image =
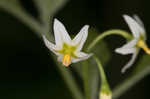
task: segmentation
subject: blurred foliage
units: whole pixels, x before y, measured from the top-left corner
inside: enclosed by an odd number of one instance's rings
[[[116,98],[117,98],[122,94],[124,93],[137,83],[139,81],[150,73],[150,64],[149,59],[150,61],[150,56],[148,55],[143,55],[137,63],[137,66],[136,64],[135,68],[129,77],[122,83],[115,88],[113,92],[114,93],[113,97]]]
[[[45,0],[41,2],[41,0],[34,0],[34,1],[36,4],[40,14],[39,14],[42,21],[42,24],[33,17],[30,13],[26,12],[26,11],[21,5],[19,0],[1,0],[0,3],[0,7],[2,8],[8,12],[12,14],[18,18],[24,23],[27,25],[36,32],[38,36],[41,36],[41,34],[45,33],[48,38],[51,39],[52,39],[52,37],[47,35],[47,33],[49,33],[50,28],[49,24],[50,26],[49,22],[52,21],[52,16],[53,18],[54,12],[55,12],[63,5],[64,5],[67,0]]]
[[[35,20],[30,14],[25,11],[25,10],[21,5],[19,0],[10,0],[12,1],[8,0],[1,0],[0,3],[0,7],[7,11],[8,12],[12,14],[19,19],[24,23],[29,26],[29,27],[35,31],[35,34],[36,32],[38,36],[40,36],[40,32],[41,33],[44,31],[42,27],[41,28],[40,23]]]

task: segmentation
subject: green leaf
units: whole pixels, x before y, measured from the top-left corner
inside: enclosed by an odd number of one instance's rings
[[[32,31],[36,31],[35,32],[39,37],[42,32],[43,34],[44,28],[41,27],[39,23],[40,22],[38,22],[30,15],[24,10],[20,4],[19,0],[0,0],[0,8],[1,8],[10,13],[19,19],[24,23],[30,27],[32,29],[34,30]]]
[[[24,23],[30,27],[34,32],[35,30],[35,32],[40,38],[41,34],[45,33],[48,39],[51,40],[52,40],[52,38],[49,33],[49,31],[51,26],[48,25],[52,23],[52,18],[58,9],[64,5],[67,0],[34,0],[35,4],[36,4],[40,14],[38,15],[41,15],[41,19],[43,22],[43,24],[39,24],[41,23],[39,22],[32,17],[29,13],[27,13],[21,5],[19,1],[20,0],[0,0],[0,8],[2,8],[8,12],[12,14],[19,19]]]
[[[150,56],[148,55],[143,55],[145,56],[141,57],[141,59],[138,63],[135,69],[131,75],[122,83],[116,87],[113,91],[113,98],[117,98],[127,91],[128,90],[139,81],[142,79],[150,73],[150,64],[149,59],[150,61]]]

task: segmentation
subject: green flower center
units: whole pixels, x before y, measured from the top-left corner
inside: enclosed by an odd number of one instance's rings
[[[69,45],[65,43],[64,42],[61,50],[57,50],[57,52],[63,54],[64,55],[68,54],[73,57],[76,58],[78,56],[75,55],[75,51],[77,47],[77,45],[71,46],[73,45]]]

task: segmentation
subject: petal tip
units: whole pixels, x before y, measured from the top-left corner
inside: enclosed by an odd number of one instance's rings
[[[120,54],[121,53],[119,48],[115,49],[115,52]]]
[[[56,18],[54,18],[54,22],[57,21],[59,20]]]
[[[88,31],[89,27],[89,25],[84,25],[82,29],[85,29],[83,30]]]
[[[127,14],[123,14],[123,17],[128,17],[128,15]]]
[[[85,25],[84,28],[85,26],[88,30],[89,26],[90,25]]]
[[[115,52],[122,55],[126,55],[129,54],[126,50],[121,48],[117,48],[116,50],[115,48]]]
[[[127,70],[123,68],[122,70],[121,68],[121,72],[123,75],[126,71]]]
[[[54,18],[54,27],[56,25],[57,26],[58,24],[58,27],[60,23],[61,25],[61,22],[56,18]]]
[[[133,19],[131,17],[126,14],[123,14],[123,17],[125,20],[129,20],[129,18]]]
[[[59,21],[57,18],[54,18],[54,25],[60,22]]]
[[[91,57],[92,55],[93,57],[93,53],[88,53],[90,54],[86,54],[88,55],[84,57],[87,57],[84,59],[87,59]]]

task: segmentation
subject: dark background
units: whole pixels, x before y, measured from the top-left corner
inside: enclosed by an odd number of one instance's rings
[[[65,99],[72,99],[71,94],[60,75],[56,68],[55,64],[52,60],[49,55],[49,51],[44,45],[42,40],[35,35],[33,31],[12,15],[0,9],[0,30],[1,28],[0,39],[0,98],[3,99],[60,99],[58,98]],[[66,26],[69,33],[73,33],[76,34],[84,24],[88,24],[93,27],[98,29],[99,33],[109,29],[116,28],[125,29],[129,31],[128,27],[124,21],[122,17],[123,14],[127,14],[131,15],[136,14],[140,16],[144,23],[149,36],[150,26],[150,18],[149,20],[150,14],[149,12],[150,6],[149,7],[150,2],[147,0],[70,0],[65,6],[56,13],[55,17],[59,19]],[[124,75],[121,74],[120,71],[122,67],[127,61],[130,56],[123,56],[113,53],[115,48],[120,46],[126,41],[118,36],[112,36],[105,39],[112,54],[113,60],[110,60],[108,65],[105,69],[108,77],[108,80],[112,88],[116,85],[127,76],[132,69]],[[149,88],[150,76],[148,76],[138,83],[118,99],[143,99],[149,97]],[[33,15],[38,21],[40,21],[38,16],[39,14],[37,10],[35,5],[33,4],[32,0],[20,0],[21,3],[29,13]],[[148,39],[148,44],[150,44]]]

